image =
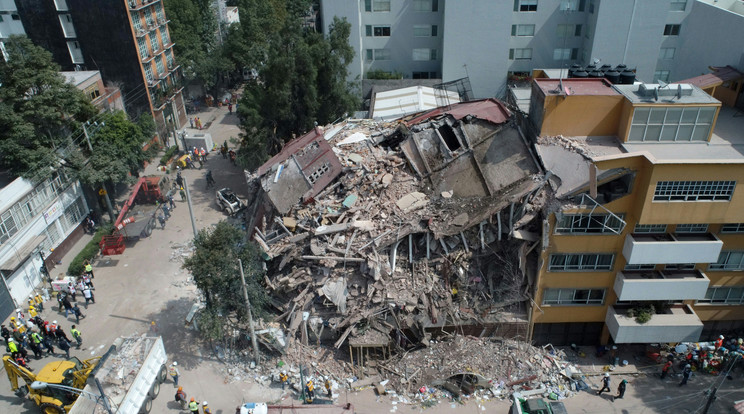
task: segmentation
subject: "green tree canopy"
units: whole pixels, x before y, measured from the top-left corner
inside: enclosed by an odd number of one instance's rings
[[[226,325],[227,318],[236,318],[239,323],[246,323],[248,319],[243,294],[238,259],[242,260],[248,295],[254,315],[265,315],[269,305],[268,297],[262,284],[265,272],[263,266],[260,250],[255,244],[245,240],[245,233],[240,229],[222,220],[211,230],[201,230],[194,241],[195,250],[193,255],[184,261],[184,267],[193,275],[197,288],[206,296],[206,307],[200,319],[201,331],[212,340],[220,338]]]
[[[276,32],[268,34],[265,60],[259,68],[259,80],[246,85],[238,110],[241,117],[242,143],[238,159],[240,164],[249,169],[254,169],[267,159],[268,154],[277,152],[285,142],[310,130],[316,122],[321,125],[334,121],[358,105],[353,85],[347,83],[348,65],[355,54],[348,42],[351,26],[345,19],[334,18],[326,37],[302,25],[302,18],[311,2],[286,0],[286,7],[273,13],[274,19],[285,16],[282,24]],[[244,34],[253,32],[244,28]]]
[[[35,46],[26,36],[11,36],[5,45],[8,56],[7,62],[0,62],[0,141],[3,149],[0,163],[14,173],[36,182],[48,178],[59,164],[67,155],[65,149],[71,145],[69,132],[74,130],[77,123],[91,118],[97,111],[90,103],[83,93],[74,86],[67,83],[59,72],[60,68],[52,60],[51,54],[42,48]]]
[[[88,126],[89,135],[93,149],[91,154],[86,145],[84,151],[72,166],[73,174],[84,183],[96,187],[105,182],[120,182],[131,181],[137,176],[148,156],[142,149],[143,145],[152,138],[156,126],[150,115],[142,115],[136,123],[131,122],[123,111],[101,113],[97,118],[97,126]]]

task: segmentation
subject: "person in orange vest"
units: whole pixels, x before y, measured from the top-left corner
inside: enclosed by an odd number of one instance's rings
[[[176,394],[175,395],[175,401],[179,403],[181,407],[181,409],[185,409],[187,405],[187,398],[186,394],[183,390],[183,389],[184,388],[179,386]]]
[[[722,346],[724,341],[724,337],[723,335],[719,335],[719,337],[714,343],[715,351],[718,351]]]

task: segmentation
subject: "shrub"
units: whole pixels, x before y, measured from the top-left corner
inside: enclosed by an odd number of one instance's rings
[[[106,224],[99,227],[92,239],[80,252],[71,262],[66,273],[71,276],[77,276],[83,273],[85,269],[84,261],[93,259],[98,253],[100,248],[99,245],[103,236],[112,234],[113,226],[112,224]]]
[[[403,74],[399,72],[389,72],[380,70],[367,71],[367,79],[387,80],[396,79],[403,79]]]
[[[166,165],[166,164],[178,151],[178,147],[177,145],[173,145],[166,150],[164,155],[160,160],[160,165]]]
[[[655,307],[651,304],[644,305],[637,305],[627,310],[626,315],[631,318],[635,318],[635,321],[640,324],[646,323],[651,320],[652,316],[656,313]]]

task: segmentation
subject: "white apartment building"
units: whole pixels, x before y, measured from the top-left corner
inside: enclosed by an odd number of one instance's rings
[[[4,186],[0,190],[0,273],[2,281],[0,285],[0,320],[4,320],[18,306],[25,305],[27,298],[42,284],[42,255],[47,263],[51,263],[64,253],[60,247],[64,242],[67,247],[80,237],[82,229],[78,227],[89,211],[79,182],[67,180],[64,176],[57,174],[53,177],[35,186],[30,182],[22,178],[10,178],[3,182]]]
[[[4,44],[11,35],[21,35],[25,34],[25,31],[16,7],[14,0],[0,0],[0,53],[2,53],[3,59],[7,59],[7,55]]]
[[[598,60],[602,64],[624,64],[637,71],[637,78],[648,82],[681,80],[708,72],[708,66],[733,66],[744,70],[744,1],[740,0],[321,0],[322,21],[326,32],[334,16],[345,17],[352,25],[352,46],[358,51],[350,68],[351,78],[364,77],[371,70],[399,72],[406,78],[434,77],[449,81],[469,76],[475,97],[503,96],[509,75],[529,74],[533,68],[566,68],[575,63],[587,65]]]

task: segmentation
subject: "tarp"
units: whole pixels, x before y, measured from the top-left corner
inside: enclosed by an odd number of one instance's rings
[[[346,314],[346,299],[348,295],[346,280],[342,278],[340,278],[335,281],[330,281],[326,282],[322,289],[323,294],[338,307],[340,314]]]

